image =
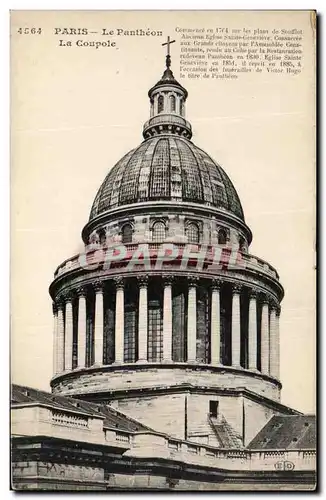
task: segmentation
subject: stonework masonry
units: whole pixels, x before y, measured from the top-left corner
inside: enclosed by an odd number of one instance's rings
[[[192,126],[186,119],[187,90],[176,80],[171,69],[170,44],[175,42],[168,38],[166,64],[162,77],[149,91],[149,119],[144,123],[142,144],[128,152],[109,172],[99,189],[82,233],[84,251],[67,259],[56,269],[50,291],[53,307],[53,375],[50,393],[15,385],[12,390],[12,479],[14,489],[75,491],[140,490],[194,491],[314,489],[316,480],[315,419],[281,404],[279,319],[284,291],[275,267],[249,252],[252,238],[237,191],[223,168],[209,155],[192,142]]]

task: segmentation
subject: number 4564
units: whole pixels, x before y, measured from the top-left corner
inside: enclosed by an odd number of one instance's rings
[[[26,27],[24,28],[20,28],[17,30],[18,34],[40,34],[42,33],[42,29],[40,28],[32,28]]]

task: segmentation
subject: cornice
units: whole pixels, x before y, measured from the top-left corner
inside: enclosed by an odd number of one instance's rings
[[[108,281],[120,278],[126,279],[131,278],[141,279],[143,276],[164,278],[164,276],[173,274],[174,278],[192,278],[212,281],[219,280],[227,283],[233,286],[240,286],[252,289],[259,294],[271,296],[278,304],[284,296],[284,290],[279,281],[268,275],[264,275],[254,270],[246,269],[236,271],[232,270],[220,270],[214,273],[203,270],[196,270],[195,266],[191,273],[189,268],[183,270],[178,267],[158,270],[153,269],[149,270],[139,270],[127,271],[126,268],[108,269],[105,270],[100,267],[93,271],[88,271],[82,268],[69,271],[57,277],[50,285],[50,294],[53,299],[58,295],[62,295],[66,290],[71,290],[84,286],[93,286],[97,280]]]
[[[195,213],[199,215],[213,217],[218,220],[225,222],[241,230],[245,234],[249,244],[252,242],[252,232],[245,222],[235,215],[230,212],[215,207],[203,204],[181,201],[183,202],[167,201],[149,201],[147,202],[141,202],[124,205],[113,208],[99,215],[87,223],[82,230],[82,237],[84,242],[87,243],[87,239],[90,233],[95,229],[105,224],[113,219],[114,220],[134,214],[135,215],[149,213],[154,211],[180,213],[183,215],[190,215]]]
[[[174,370],[180,370],[205,371],[211,374],[217,373],[226,374],[238,374],[244,376],[248,376],[249,379],[254,378],[254,379],[263,380],[272,384],[281,389],[282,385],[280,381],[275,378],[257,371],[253,371],[246,369],[223,365],[217,366],[206,364],[182,362],[160,363],[147,362],[143,364],[131,363],[124,363],[120,365],[111,364],[98,367],[93,366],[88,368],[76,369],[67,373],[59,374],[55,376],[51,379],[50,385],[54,388],[64,380],[69,380],[73,383],[73,379],[77,379],[84,375],[100,373],[126,371],[145,371],[153,368],[159,370],[165,370],[169,369]],[[68,394],[66,396],[75,397],[75,395]],[[57,393],[57,395],[66,395],[63,393]],[[140,391],[144,391],[143,387]],[[115,392],[113,388],[111,392]],[[130,389],[126,389],[127,393]]]

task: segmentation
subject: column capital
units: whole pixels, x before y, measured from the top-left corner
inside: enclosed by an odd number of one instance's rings
[[[64,290],[62,293],[62,297],[65,303],[70,302],[71,302],[73,298],[73,294],[72,290]]]
[[[56,315],[58,311],[58,304],[54,301],[53,300],[52,305],[53,314]]]
[[[260,299],[261,297],[261,303],[264,305],[270,305],[272,303],[272,299],[271,296],[265,293],[261,293]]]
[[[211,286],[212,290],[219,290],[221,287],[223,283],[223,280],[216,278],[218,279],[213,279],[211,282]]]
[[[85,286],[81,286],[77,288],[76,289],[76,295],[79,297],[85,297],[86,295],[86,288]]]
[[[191,287],[197,287],[199,284],[199,277],[196,277],[189,275],[187,277],[188,282],[188,286]]]
[[[93,282],[93,286],[96,294],[97,293],[104,291],[103,290],[103,288],[104,284],[102,280],[98,279],[97,280]]]
[[[258,289],[253,287],[254,288],[250,288],[248,294],[250,299],[257,299],[257,298],[259,294],[259,293]]]
[[[275,311],[277,316],[280,316],[281,308],[280,304],[279,304],[278,300],[273,297],[271,297],[270,300],[270,308]]]
[[[174,282],[175,276],[173,275],[163,275],[162,277],[164,286],[172,286],[173,282]]]
[[[118,290],[124,289],[125,279],[120,277],[115,277],[113,280],[117,291]]]
[[[277,300],[273,297],[271,298],[270,299],[270,305],[271,309],[273,309],[277,311],[278,307],[279,309],[279,304]]]
[[[243,289],[243,285],[239,283],[236,283],[232,284],[232,295],[236,294],[240,294]]]
[[[149,276],[147,275],[144,275],[137,277],[138,285],[141,288],[147,288],[149,280]]]
[[[61,293],[55,300],[56,305],[58,310],[61,309],[61,311],[64,307],[65,303],[65,299],[63,295]]]

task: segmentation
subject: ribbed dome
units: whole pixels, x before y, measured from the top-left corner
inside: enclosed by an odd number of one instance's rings
[[[244,216],[240,201],[234,186],[222,168],[211,159],[209,155],[197,147],[190,141],[176,135],[160,135],[146,140],[138,147],[127,153],[111,170],[106,177],[97,194],[90,213],[90,220],[109,209],[124,205],[148,201],[163,200],[190,202],[208,205],[227,210],[243,220]]]

